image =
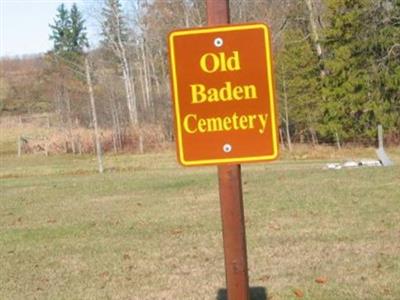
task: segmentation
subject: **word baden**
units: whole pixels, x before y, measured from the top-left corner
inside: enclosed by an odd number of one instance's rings
[[[197,114],[189,114],[184,117],[183,122],[183,129],[189,134],[224,131],[239,130],[258,130],[259,134],[263,134],[267,125],[268,114],[239,115],[235,113],[229,116],[209,118],[198,118]],[[195,104],[225,102],[233,101],[254,100],[258,99],[256,86],[252,84],[242,85],[234,85],[229,81],[225,81],[222,86],[216,87],[208,87],[204,84],[200,83],[195,83],[190,85],[191,93],[191,103]],[[213,53],[207,53],[201,56],[199,63],[200,69],[204,72],[210,74],[218,72],[236,72],[241,70],[240,54],[239,51],[233,51],[231,55],[227,56],[225,52]]]

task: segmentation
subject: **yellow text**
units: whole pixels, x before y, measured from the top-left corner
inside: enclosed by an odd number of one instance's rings
[[[213,102],[225,101],[240,100],[257,99],[257,91],[255,85],[241,85],[233,86],[231,82],[227,81],[221,88],[208,88],[203,84],[194,84],[190,85],[192,98],[192,103],[194,104],[208,102],[212,103]]]
[[[200,133],[215,132],[238,130],[258,130],[259,134],[264,134],[267,124],[268,114],[239,115],[236,112],[230,116],[220,117],[203,118],[199,118],[197,114],[189,114],[184,117],[183,123],[183,127],[184,131],[190,134]]]

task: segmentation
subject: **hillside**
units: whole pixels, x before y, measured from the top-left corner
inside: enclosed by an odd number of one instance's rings
[[[52,102],[53,94],[52,81],[46,75],[46,64],[43,56],[29,56],[20,58],[2,58],[0,61],[0,111],[2,115],[15,114],[20,114],[46,112],[53,110]]]

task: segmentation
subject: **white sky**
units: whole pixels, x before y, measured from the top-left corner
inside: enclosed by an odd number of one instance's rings
[[[48,51],[52,48],[52,41],[49,40],[50,31],[49,24],[54,24],[54,19],[57,13],[57,7],[63,2],[69,10],[73,2],[77,3],[79,9],[82,13],[85,19],[87,19],[85,6],[86,2],[91,2],[90,4],[100,3],[103,1],[87,0],[63,0],[0,0],[0,56],[12,56],[41,53]],[[90,22],[86,22],[89,40],[92,45],[97,40],[95,30],[90,26]]]

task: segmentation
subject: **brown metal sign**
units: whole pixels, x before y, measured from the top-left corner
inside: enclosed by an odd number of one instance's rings
[[[270,36],[268,27],[263,24],[247,24],[217,27],[201,28],[173,31],[169,36],[170,63],[173,98],[175,113],[175,122],[178,159],[183,165],[190,166],[197,165],[226,164],[274,160],[278,153],[276,105],[272,67]]]

